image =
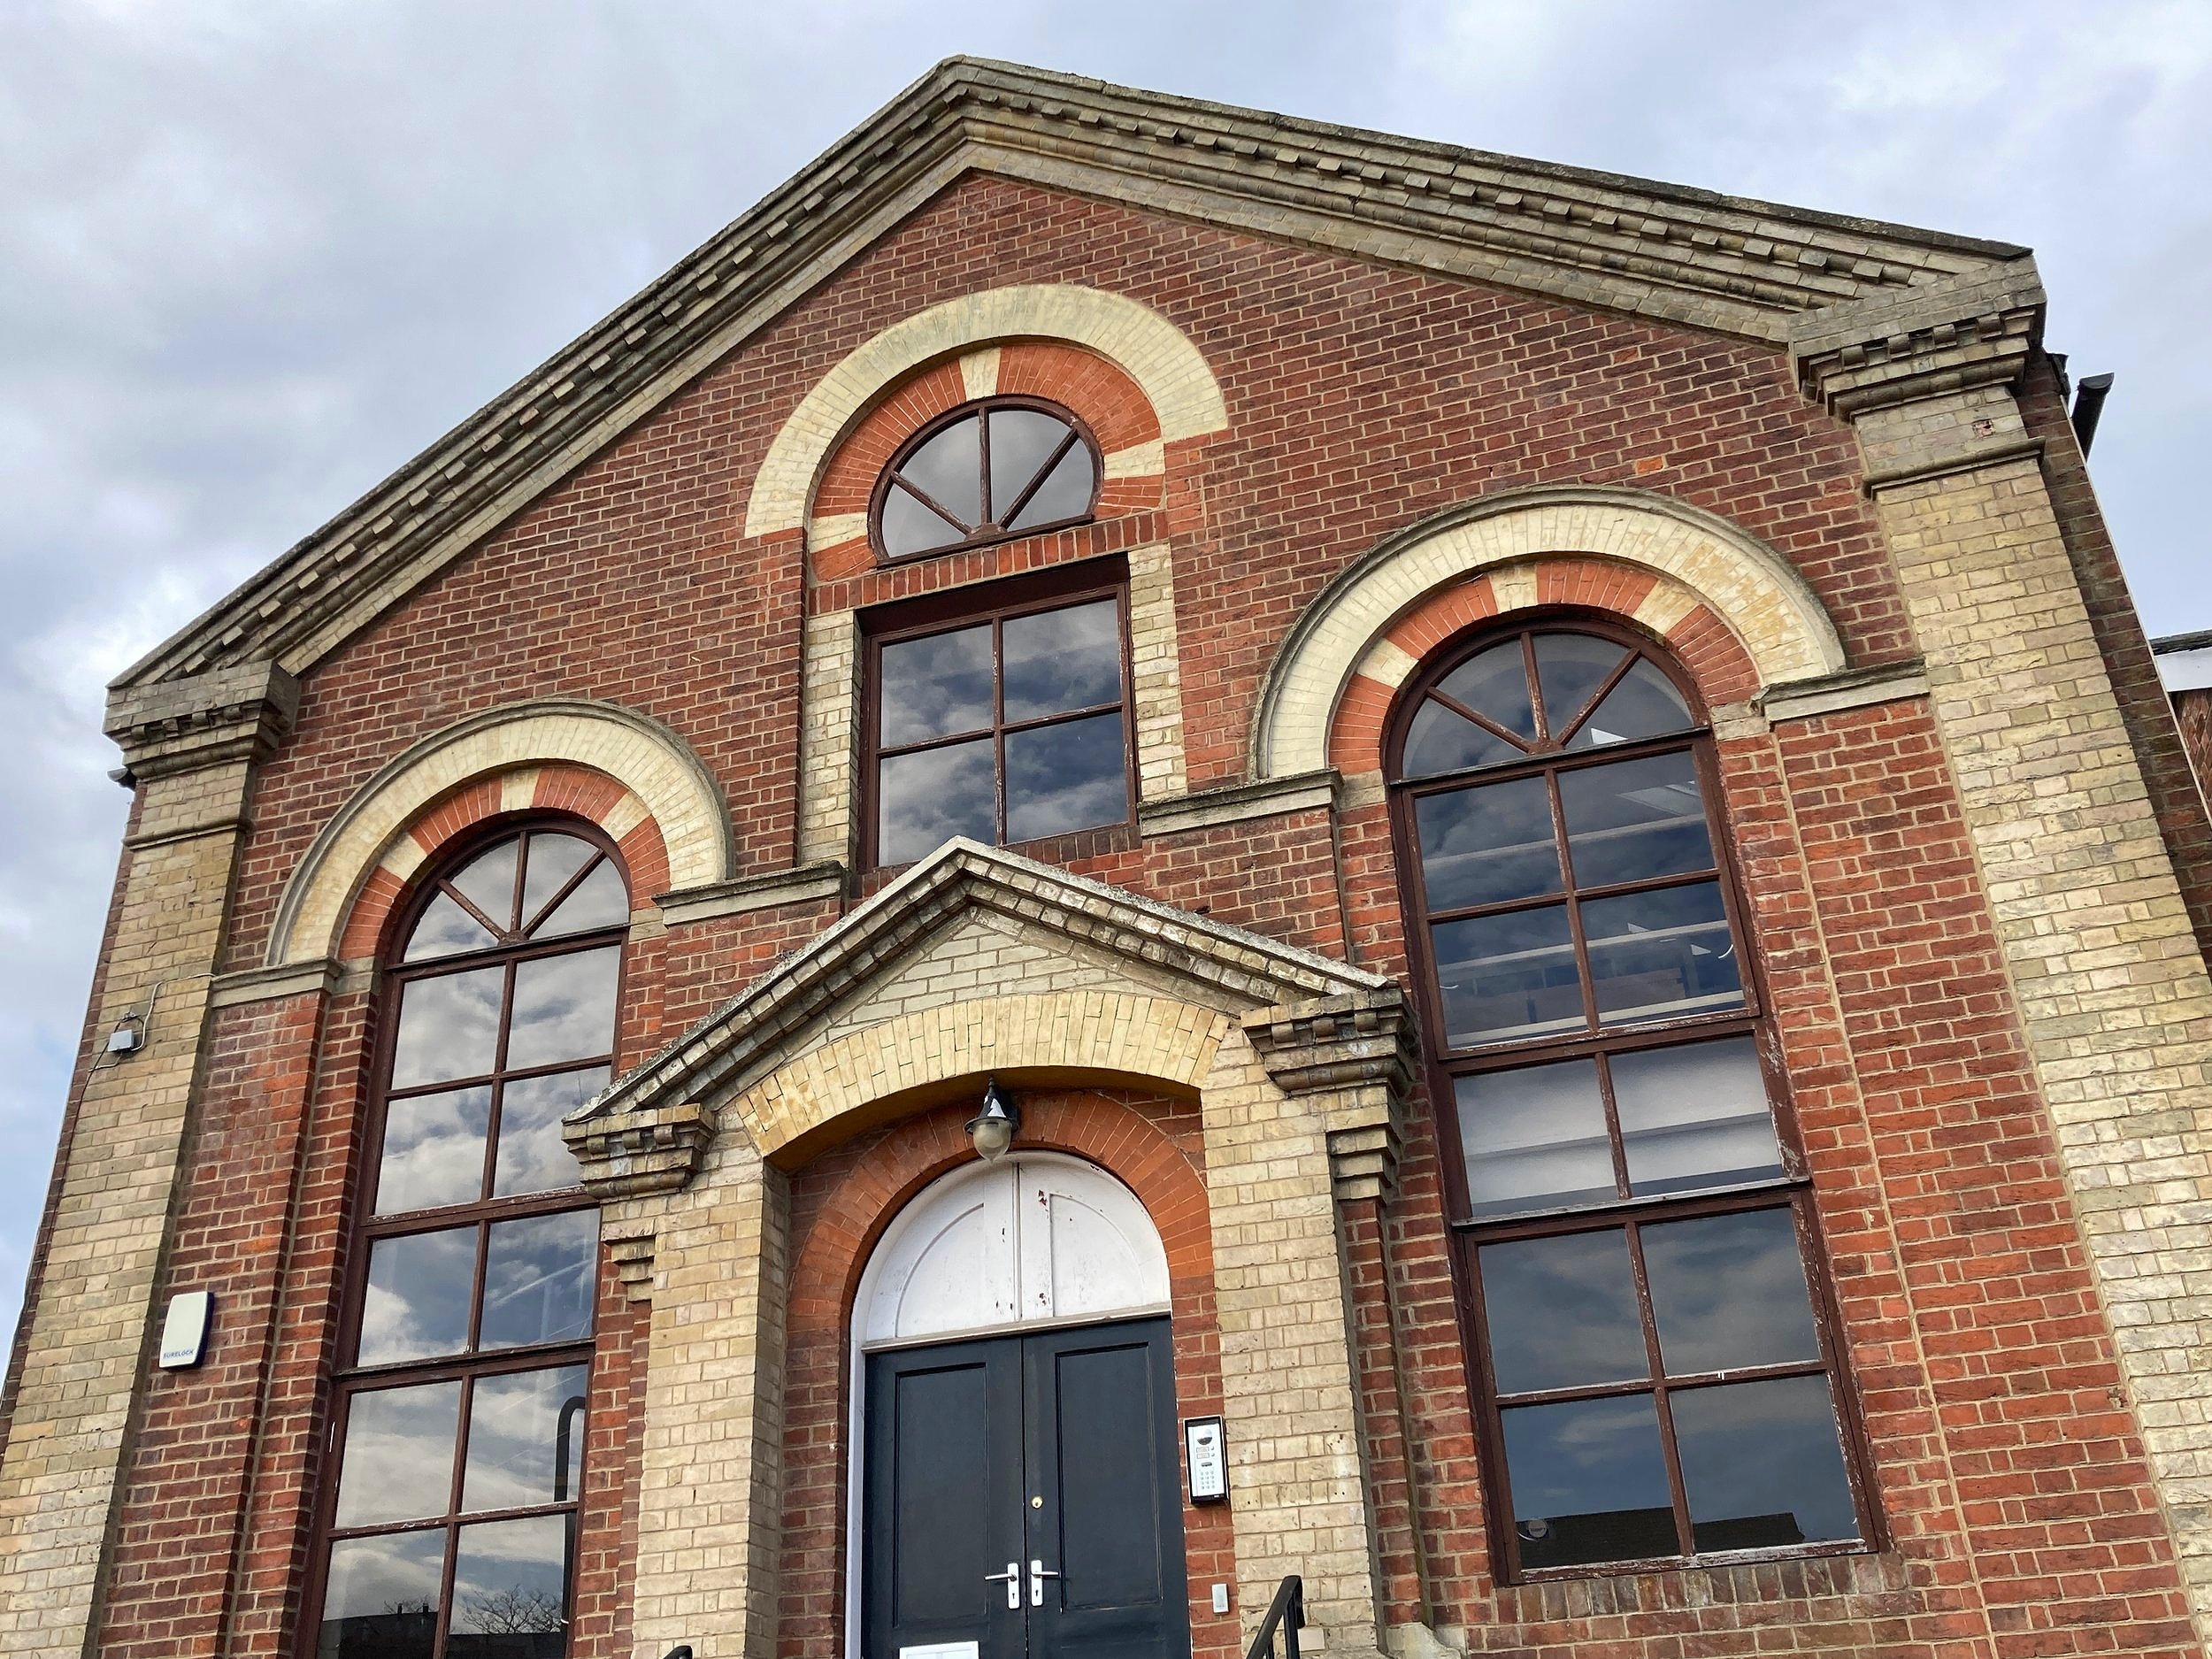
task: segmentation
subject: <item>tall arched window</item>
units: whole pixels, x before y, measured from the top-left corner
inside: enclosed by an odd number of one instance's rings
[[[1506,1572],[1523,1577],[1715,1557],[1857,1548],[1866,1534],[1805,1179],[1762,1012],[1717,816],[1710,741],[1688,681],[1640,636],[1591,622],[1562,620],[1479,636],[1410,681],[1390,744],[1394,822],[1458,1241],[1494,1521]]]
[[[595,831],[565,824],[506,830],[435,870],[405,911],[388,966],[367,1169],[353,1252],[334,1425],[338,1459],[325,1500],[318,1655],[331,1659],[554,1659],[566,1653],[593,1323],[598,1220],[560,1135],[561,1119],[609,1080],[629,894],[617,854]]]

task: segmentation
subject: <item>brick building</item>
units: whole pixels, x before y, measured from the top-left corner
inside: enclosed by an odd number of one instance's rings
[[[1333,1655],[2185,1655],[2212,1628],[2211,825],[2089,488],[2025,250],[953,59],[641,295],[117,680],[108,717],[134,803],[0,1425],[0,1654],[975,1659],[1240,1652],[1295,1574],[1311,1647]]]

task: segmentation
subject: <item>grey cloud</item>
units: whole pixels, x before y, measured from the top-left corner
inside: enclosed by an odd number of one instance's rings
[[[975,51],[1226,100],[2036,243],[2056,295],[2054,342],[2122,376],[2099,447],[2098,478],[2154,630],[2212,625],[2184,484],[2212,425],[2204,342],[2185,328],[2212,240],[2201,177],[2212,116],[2208,14],[2195,5],[2014,4],[1906,7],[1700,4],[617,4],[612,0],[152,4],[90,0],[0,8],[0,580],[12,627],[0,651],[0,765],[12,809],[0,823],[0,1313],[4,1326],[30,1244],[126,805],[96,727],[104,679],[626,296],[949,51]]]

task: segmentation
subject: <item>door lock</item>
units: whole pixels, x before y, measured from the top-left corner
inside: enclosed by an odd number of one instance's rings
[[[1031,1607],[1041,1607],[1043,1603],[1044,1586],[1043,1581],[1047,1578],[1057,1579],[1062,1576],[1059,1572],[1045,1569],[1040,1558],[1031,1558],[1030,1566]]]
[[[1018,1561],[1009,1561],[1003,1572],[985,1576],[985,1582],[1003,1582],[1006,1586],[1007,1605],[1010,1609],[1018,1610],[1021,1606],[1020,1580],[1020,1564]]]

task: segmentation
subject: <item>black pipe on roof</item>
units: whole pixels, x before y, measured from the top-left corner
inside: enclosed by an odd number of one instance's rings
[[[2091,449],[2103,407],[2115,379],[2114,373],[2108,373],[2085,377],[2080,380],[2071,412],[2071,423],[2082,452],[2085,457]]]

